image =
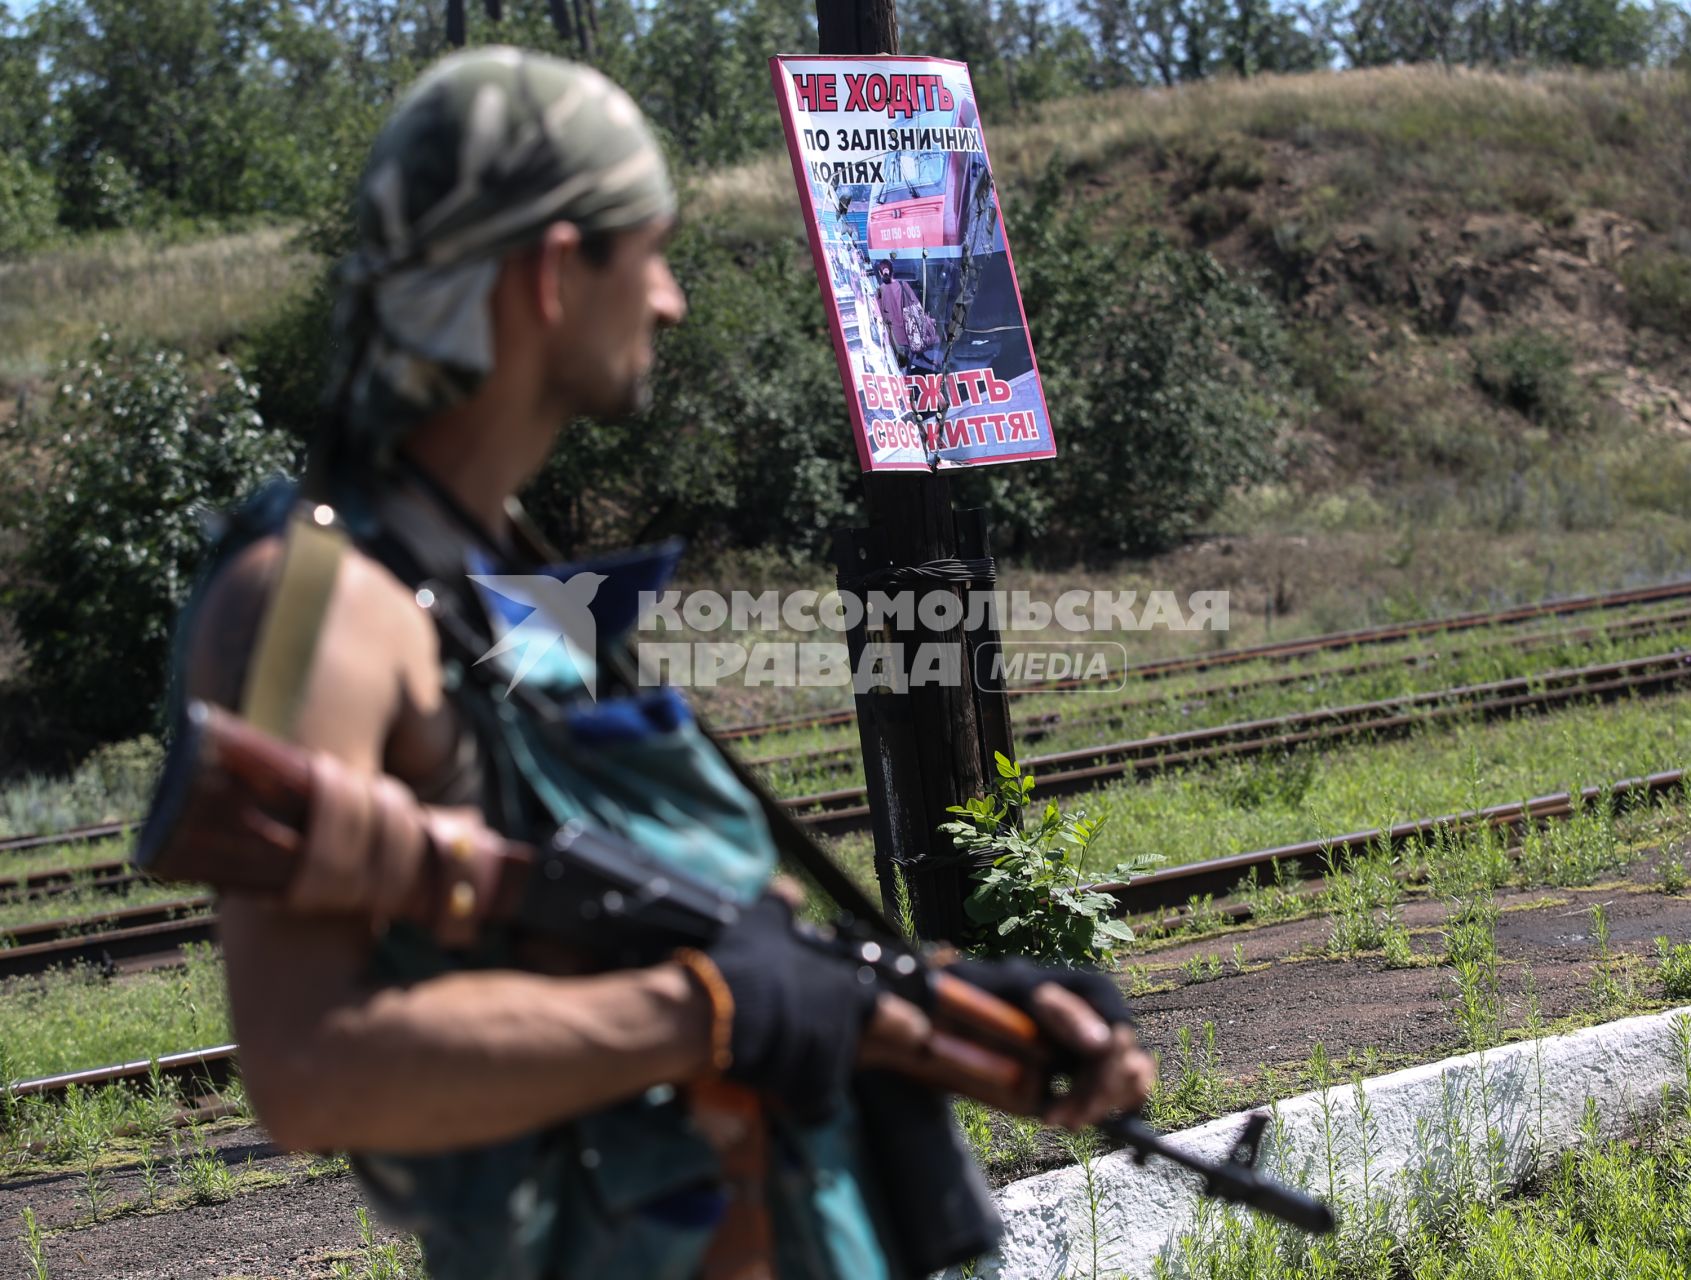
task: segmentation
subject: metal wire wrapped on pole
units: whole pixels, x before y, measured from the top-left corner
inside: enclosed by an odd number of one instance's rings
[[[890,586],[904,586],[922,583],[943,583],[968,586],[989,585],[996,580],[996,560],[992,557],[963,559],[953,557],[932,560],[914,565],[882,567],[844,581],[840,584],[851,591],[878,589]]]

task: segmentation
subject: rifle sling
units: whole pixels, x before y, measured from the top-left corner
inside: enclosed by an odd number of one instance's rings
[[[309,508],[301,504],[290,517],[284,535],[284,551],[278,579],[267,606],[244,682],[239,711],[250,724],[282,739],[291,740],[340,563],[347,546],[346,534],[336,523],[318,524]]]

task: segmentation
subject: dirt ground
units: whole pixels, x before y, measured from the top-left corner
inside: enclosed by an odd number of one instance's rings
[[[355,1180],[326,1161],[277,1152],[261,1129],[243,1125],[208,1134],[206,1143],[240,1178],[270,1184],[238,1194],[228,1201],[150,1213],[124,1210],[145,1200],[141,1172],[135,1165],[106,1170],[101,1221],[91,1222],[81,1169],[63,1168],[0,1180],[0,1222],[7,1225],[0,1242],[0,1277],[34,1279],[19,1241],[21,1210],[31,1208],[47,1237],[45,1253],[52,1280],[216,1280],[328,1277],[335,1259],[354,1259],[361,1247],[356,1211],[363,1202]],[[173,1184],[168,1146],[159,1155],[159,1180],[167,1191]],[[377,1242],[396,1240],[394,1232],[380,1231]]]
[[[1220,955],[1226,976],[1194,983],[1177,971],[1152,970],[1151,978],[1177,983],[1174,989],[1141,996],[1134,1002],[1144,1038],[1169,1060],[1180,1028],[1214,1021],[1221,1070],[1238,1074],[1270,1066],[1291,1068],[1305,1063],[1318,1040],[1336,1060],[1372,1048],[1385,1064],[1431,1061],[1464,1050],[1461,1031],[1451,1016],[1455,986],[1448,965],[1388,970],[1378,956],[1348,960],[1321,957],[1330,932],[1328,920],[1314,919],[1246,930],[1160,949],[1146,959],[1158,965],[1176,965],[1194,956]],[[1656,936],[1691,940],[1691,898],[1663,896],[1644,871],[1638,880],[1593,888],[1499,891],[1494,899],[1501,912],[1496,928],[1504,1027],[1523,1026],[1528,1019],[1528,976],[1545,1021],[1554,1022],[1592,1009],[1591,985],[1597,952],[1592,936],[1593,905],[1604,905],[1613,957],[1653,955]],[[1433,960],[1443,953],[1442,902],[1411,901],[1401,913],[1417,955]],[[1660,995],[1647,978],[1638,975],[1639,996],[1647,1000]],[[1246,972],[1234,972],[1233,943],[1242,945]]]
[[[1450,968],[1433,962],[1442,953],[1442,904],[1411,899],[1402,916],[1425,967],[1388,970],[1377,956],[1337,960],[1323,956],[1329,925],[1322,919],[1235,930],[1208,939],[1155,945],[1133,958],[1155,990],[1134,1000],[1144,1039],[1163,1059],[1165,1076],[1176,1069],[1178,1032],[1188,1026],[1201,1043],[1203,1023],[1213,1022],[1220,1073],[1236,1080],[1240,1105],[1257,1103],[1265,1065],[1290,1080],[1320,1040],[1335,1061],[1374,1052],[1379,1070],[1460,1053],[1463,1039],[1452,1014],[1455,989]],[[336,1259],[356,1260],[360,1246],[356,1213],[362,1199],[354,1179],[273,1151],[260,1129],[220,1132],[212,1143],[232,1165],[287,1181],[222,1203],[160,1213],[111,1216],[90,1224],[79,1172],[69,1169],[0,1182],[0,1277],[33,1277],[17,1242],[20,1210],[30,1206],[49,1234],[45,1249],[52,1280],[316,1280],[329,1275]],[[1638,1004],[1661,998],[1651,965],[1638,963],[1661,934],[1680,942],[1691,937],[1691,899],[1661,894],[1651,864],[1643,863],[1627,879],[1590,889],[1499,891],[1497,930],[1506,1028],[1526,1023],[1528,972],[1544,1020],[1595,1018],[1591,985],[1596,967],[1592,906],[1604,904],[1618,973],[1633,981]],[[997,1184],[1065,1161],[1061,1144],[1043,1136],[1031,1157],[993,1162],[988,1175]],[[108,1207],[141,1198],[140,1173],[132,1168],[110,1171]],[[1184,961],[1209,954],[1222,957],[1224,977],[1194,982],[1180,970]],[[1243,972],[1232,959],[1235,942],[1243,947]]]

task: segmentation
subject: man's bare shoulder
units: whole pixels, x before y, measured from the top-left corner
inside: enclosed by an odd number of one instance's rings
[[[410,592],[387,568],[351,546],[341,560],[318,638],[296,728],[297,740],[374,767],[380,761],[382,746],[402,704],[428,698],[440,686],[437,641],[434,629]],[[187,694],[236,708],[240,707],[251,659],[280,576],[285,549],[282,535],[266,536],[238,552],[212,579],[193,622],[188,651]]]

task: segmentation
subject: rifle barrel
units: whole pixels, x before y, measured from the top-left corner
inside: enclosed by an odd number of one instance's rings
[[[1204,1193],[1245,1205],[1312,1234],[1330,1234],[1336,1223],[1330,1207],[1316,1198],[1267,1177],[1250,1165],[1228,1158],[1212,1161],[1167,1142],[1164,1136],[1134,1115],[1106,1121],[1100,1128],[1138,1153],[1141,1159],[1155,1155],[1202,1175],[1206,1181]]]

